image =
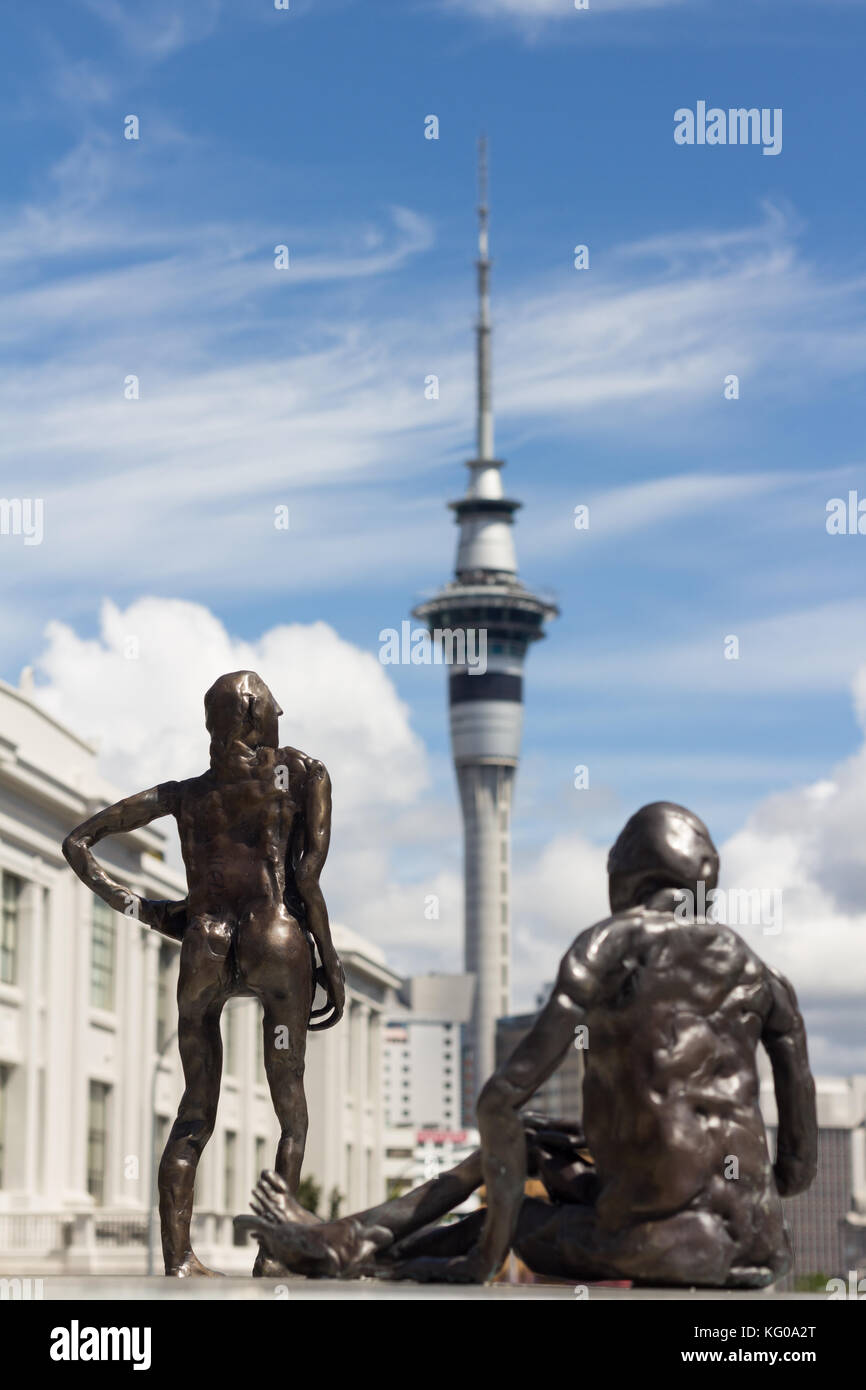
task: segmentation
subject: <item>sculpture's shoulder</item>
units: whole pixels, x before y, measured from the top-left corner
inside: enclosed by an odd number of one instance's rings
[[[179,809],[190,801],[200,798],[213,786],[214,781],[212,772],[208,770],[198,776],[171,782],[161,785],[169,794],[175,810]]]
[[[286,766],[291,774],[305,785],[320,783],[327,779],[327,771],[323,763],[315,757],[296,748],[289,746],[285,746],[278,749],[276,753],[276,761]]]
[[[628,968],[628,962],[645,928],[644,915],[637,912],[615,914],[598,922],[579,935],[562,958],[557,983],[574,1001],[583,1007],[589,1007],[608,991],[612,979]]]
[[[566,960],[570,957],[577,961],[583,960],[597,967],[603,968],[620,959],[636,942],[645,936],[647,925],[646,914],[640,911],[634,911],[614,914],[596,923],[577,936],[566,954]]]

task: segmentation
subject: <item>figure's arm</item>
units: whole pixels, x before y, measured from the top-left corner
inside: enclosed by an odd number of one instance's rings
[[[307,921],[321,959],[325,977],[325,988],[332,1011],[325,1020],[310,1025],[311,1030],[321,1030],[338,1022],[344,1010],[345,990],[343,968],[332,942],[327,910],[319,881],[329,850],[331,819],[331,782],[327,771],[322,763],[313,760],[307,775],[304,814],[304,831],[301,852],[295,868],[295,879],[298,891],[306,909]]]
[[[770,1009],[764,1021],[762,1041],[771,1061],[778,1114],[777,1155],[774,1172],[777,1187],[781,1196],[793,1196],[806,1190],[814,1179],[817,1169],[817,1143],[818,1135],[815,1088],[809,1065],[804,1024],[792,986],[779,972],[768,968],[767,974],[771,995]]]
[[[92,855],[92,847],[107,836],[124,833],[140,828],[173,811],[178,783],[168,782],[124,799],[102,810],[74,829],[63,842],[62,848],[65,858],[78,876],[92,891],[116,911],[134,917],[168,936],[180,940],[185,922],[184,903],[174,903],[143,899],[112,879]]]
[[[518,1110],[551,1075],[574,1042],[575,1031],[596,991],[596,976],[588,960],[583,937],[579,939],[562,961],[554,992],[533,1027],[504,1064],[485,1085],[478,1102],[477,1113],[481,1139],[483,1176],[487,1197],[487,1214],[477,1253],[478,1278],[491,1279],[499,1269],[513,1241],[524,1192],[526,1177],[526,1143],[523,1123]]]

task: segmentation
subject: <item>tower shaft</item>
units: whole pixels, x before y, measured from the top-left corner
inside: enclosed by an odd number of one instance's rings
[[[464,969],[476,979],[464,1075],[474,1098],[495,1067],[495,1045],[496,1019],[511,1012],[510,862],[510,824],[515,768],[502,763],[470,763],[459,766],[457,773],[464,827],[465,915],[464,938]]]

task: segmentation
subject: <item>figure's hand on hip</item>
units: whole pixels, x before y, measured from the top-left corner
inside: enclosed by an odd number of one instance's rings
[[[187,900],[181,901],[138,899],[137,910],[128,914],[135,916],[148,926],[169,938],[181,941],[187,922]]]

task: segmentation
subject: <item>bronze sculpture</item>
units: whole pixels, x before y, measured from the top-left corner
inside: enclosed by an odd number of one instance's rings
[[[254,1216],[238,1219],[286,1269],[313,1275],[477,1282],[493,1278],[511,1248],[538,1274],[573,1280],[630,1279],[640,1284],[761,1288],[786,1272],[792,1260],[779,1197],[804,1192],[815,1176],[817,1147],[815,1095],[802,1020],[791,984],[763,963],[736,931],[695,915],[694,906],[717,883],[718,857],[706,828],[690,811],[670,803],[653,803],[631,817],[609,855],[610,917],[579,935],[562,960],[553,994],[525,1039],[485,1086],[477,1106],[482,1148],[456,1168],[400,1198],[341,1221],[312,1225],[278,1174],[264,1173],[253,1196]],[[573,1044],[577,1028],[587,1028],[583,1131],[519,1112]],[[777,1158],[771,1166],[759,1104],[756,1050],[760,1041],[771,1058],[779,1118]],[[488,1207],[448,1225],[432,1226],[484,1181]],[[523,1196],[528,1171],[538,1172],[552,1200]]]
[[[297,1189],[306,1141],[307,1111],[303,1081],[307,1029],[331,1028],[344,1009],[344,971],[333,945],[319,878],[329,849],[331,810],[330,780],[323,764],[294,748],[278,746],[279,707],[267,686],[255,672],[241,671],[221,676],[205,694],[206,725],[210,735],[210,767],[202,776],[162,784],[125,799],[91,817],[67,836],[62,850],[77,875],[112,908],[135,917],[181,943],[178,994],[178,1038],[186,1088],[160,1164],[158,1186],[165,1274],[180,1277],[212,1274],[191,1251],[190,1234],[196,1167],[215,1124],[222,1066],[220,1015],[228,998],[253,995],[262,1002],[265,1070],[281,1131],[275,1166],[289,1193]],[[91,854],[92,847],[107,836],[139,828],[166,814],[176,817],[189,894],[182,903],[139,899],[109,877]],[[321,1009],[311,1009],[316,984],[323,986],[328,1000]],[[267,1258],[260,1250],[254,1273],[268,1273]]]

